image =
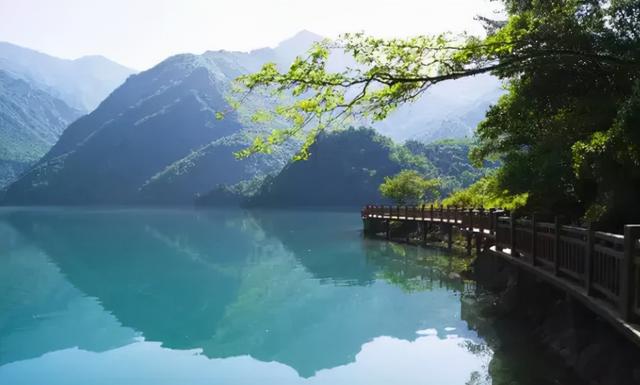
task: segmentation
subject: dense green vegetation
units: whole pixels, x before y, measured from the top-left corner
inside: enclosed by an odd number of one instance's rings
[[[507,6],[511,16],[507,24],[488,38],[487,42],[517,41],[508,52],[496,52],[495,56],[502,64],[524,55],[531,56],[529,60],[496,68],[495,74],[510,79],[509,92],[488,112],[486,120],[478,127],[479,146],[474,155],[475,160],[497,154],[503,156],[505,166],[499,181],[502,187],[516,193],[529,193],[528,208],[535,211],[562,213],[611,226],[640,220],[640,207],[634,202],[640,192],[638,116],[638,90],[640,86],[640,37],[637,33],[640,23],[637,1],[613,1],[517,2],[508,1]]]
[[[439,196],[440,181],[437,179],[427,179],[415,170],[404,170],[393,176],[389,176],[385,177],[383,182],[379,187],[379,191],[383,196],[392,200],[399,205],[424,203],[426,201],[432,201]]]
[[[289,122],[287,129],[274,129],[268,137],[256,139],[243,155],[265,151],[291,136],[306,136],[306,144],[298,155],[306,158],[310,146],[318,133],[340,125],[347,118],[370,118],[381,121],[398,106],[411,101],[430,87],[443,81],[491,72],[508,83],[507,92],[489,112],[477,131],[478,145],[472,155],[476,162],[498,157],[503,161],[503,171],[496,177],[499,190],[517,194],[528,194],[527,210],[566,215],[575,219],[598,220],[611,227],[627,222],[640,220],[640,207],[634,201],[640,193],[640,137],[637,125],[640,120],[640,15],[637,0],[573,0],[565,1],[503,0],[509,18],[503,21],[485,20],[488,34],[483,38],[445,34],[404,39],[379,39],[360,34],[348,34],[337,40],[318,44],[304,57],[300,57],[284,72],[269,63],[256,73],[239,78],[240,96],[267,88],[300,96],[292,103],[281,106],[271,112]],[[327,65],[336,46],[345,50],[360,65],[334,72]]]
[[[499,176],[501,171],[496,171],[482,178],[468,187],[454,192],[448,197],[442,201],[442,205],[449,206],[483,208],[502,208],[508,210],[518,209],[524,207],[527,203],[528,193],[514,194],[501,187]]]
[[[366,202],[375,202],[381,199],[378,189],[385,176],[396,174],[405,167],[425,168],[426,162],[419,163],[408,151],[400,151],[392,141],[377,134],[371,129],[352,129],[322,135],[310,148],[310,156],[307,160],[290,162],[277,176],[267,179],[258,192],[249,200],[249,204],[263,206],[359,206]]]
[[[486,161],[482,162],[481,167],[474,166],[469,159],[469,155],[474,146],[472,140],[459,140],[448,139],[431,143],[427,143],[416,141],[406,141],[405,146],[411,153],[428,159],[433,166],[432,171],[427,176],[433,178],[438,178],[440,181],[440,190],[444,196],[467,187],[485,175],[491,170],[499,166],[499,161]]]

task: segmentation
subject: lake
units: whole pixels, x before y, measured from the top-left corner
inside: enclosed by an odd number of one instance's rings
[[[118,209],[5,208],[0,211],[0,384],[14,385],[103,384],[341,384],[348,385],[403,384],[463,385],[468,384],[567,384],[573,379],[552,360],[531,345],[521,332],[482,319],[482,312],[472,299],[478,293],[474,283],[454,276],[464,260],[443,250],[403,245],[362,238],[359,212],[274,210]]]

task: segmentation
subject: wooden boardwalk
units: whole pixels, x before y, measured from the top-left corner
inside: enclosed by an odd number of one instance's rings
[[[416,222],[426,238],[427,226],[436,226],[446,235],[450,247],[454,228],[467,237],[467,248],[471,250],[471,241],[475,239],[477,249],[491,253],[561,289],[584,304],[613,325],[640,346],[640,311],[640,225],[625,225],[623,234],[613,234],[580,227],[562,225],[556,217],[554,223],[538,221],[534,218],[515,218],[504,211],[495,209],[487,210],[416,206],[380,206],[368,205],[361,211],[366,231],[374,233],[383,232],[390,238],[391,222]]]

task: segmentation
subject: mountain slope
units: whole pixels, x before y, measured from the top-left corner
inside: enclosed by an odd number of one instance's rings
[[[230,113],[222,120],[215,119],[215,113],[229,108],[223,96],[231,79],[247,71],[232,53],[217,52],[202,55],[180,55],[169,58],[152,69],[131,77],[117,89],[93,112],[70,125],[59,140],[34,168],[9,187],[5,195],[5,202],[12,204],[75,204],[192,203],[195,193],[208,191],[220,183],[235,183],[259,173],[278,171],[285,161],[267,161],[256,164],[255,160],[237,161],[232,154],[249,143],[246,137],[247,125],[241,124],[236,113]],[[192,162],[203,162],[191,168]],[[174,180],[180,181],[180,185],[173,184]],[[192,156],[197,153],[206,156]]]
[[[25,81],[11,77],[5,71],[0,71],[0,188],[13,180],[23,171],[38,160],[57,140],[67,125],[80,116],[81,112],[70,107],[61,100],[53,97],[47,93],[33,87]]]
[[[468,159],[473,142],[460,140],[449,140],[426,144],[422,142],[409,141],[403,145],[394,144],[390,139],[382,136],[372,129],[351,129],[322,134],[311,148],[311,157],[305,161],[291,162],[276,176],[235,185],[216,188],[198,199],[197,204],[217,206],[224,205],[275,206],[281,207],[294,206],[359,206],[366,202],[386,202],[377,189],[386,176],[392,176],[405,169],[414,169],[426,177],[440,179],[439,196],[447,196],[453,191],[465,188],[485,175],[492,169],[499,166],[498,162],[485,162],[482,168],[475,168]]]
[[[376,123],[374,127],[381,133],[398,141],[413,139],[425,142],[432,142],[444,139],[453,139],[472,138],[477,125],[484,117],[491,104],[495,103],[504,92],[500,81],[495,77],[488,75],[478,75],[478,76],[439,83],[429,89],[423,96],[413,103],[401,106],[383,121]]]
[[[238,122],[231,118],[219,122],[213,118],[217,109],[226,106],[213,75],[204,67],[198,65],[198,58],[191,55],[184,55],[167,61],[153,69],[130,79],[110,96],[98,109],[69,126],[58,142],[36,167],[8,188],[6,200],[14,203],[61,204],[87,204],[132,203],[138,201],[137,192],[147,179],[168,165],[206,143],[230,134],[240,129]]]
[[[393,175],[400,171],[405,165],[394,157],[394,145],[389,139],[379,136],[373,129],[350,129],[321,135],[311,148],[311,155],[308,160],[289,163],[275,178],[265,182],[256,195],[250,199],[249,204],[259,206],[359,206],[366,202],[378,202],[382,200],[377,188],[386,176]]]
[[[250,143],[242,132],[213,141],[187,156],[173,163],[149,179],[141,188],[141,197],[146,202],[160,204],[176,204],[191,202],[199,196],[211,190],[212,186],[233,184],[241,181],[248,180],[281,170],[291,158],[297,147],[296,142],[289,142],[271,154],[257,154],[243,160],[236,160],[234,153],[248,147]]]
[[[0,42],[0,69],[6,72],[15,78],[22,79],[36,87],[62,100],[70,106],[84,112],[91,111],[128,77],[135,71],[100,56],[87,56],[74,60],[61,59],[5,42]]]

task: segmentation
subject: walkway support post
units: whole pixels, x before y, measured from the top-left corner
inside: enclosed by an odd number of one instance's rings
[[[422,222],[423,239],[423,243],[426,244],[427,242],[427,236],[428,226],[427,222],[422,221],[421,224]]]
[[[452,238],[453,226],[454,225],[450,224],[449,225],[447,228],[447,246],[450,251],[452,248]]]
[[[620,313],[623,319],[628,321],[632,318],[634,303],[638,299],[633,296],[638,294],[633,292],[634,284],[640,284],[640,283],[634,283],[634,261],[636,254],[636,246],[637,242],[640,237],[640,225],[625,225],[624,230],[624,257],[621,264],[620,296]]]
[[[468,210],[469,216],[469,226],[467,229],[466,237],[467,239],[467,244],[466,246],[468,255],[471,255],[472,246],[473,226],[473,211],[474,210],[470,209]]]
[[[390,219],[387,219],[386,222],[386,237],[388,241],[390,238]]]

